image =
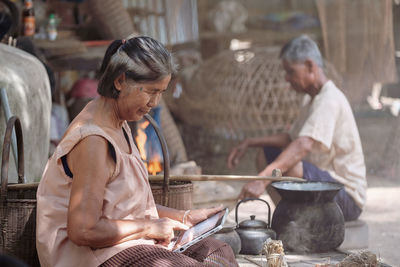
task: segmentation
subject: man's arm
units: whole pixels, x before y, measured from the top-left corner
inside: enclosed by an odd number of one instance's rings
[[[248,147],[262,147],[269,146],[283,148],[290,144],[291,140],[290,135],[287,133],[282,133],[280,134],[272,135],[268,136],[260,137],[247,138],[244,142],[246,143]]]
[[[296,139],[289,144],[282,152],[277,159],[267,166],[263,171],[259,173],[259,176],[271,176],[273,169],[280,169],[284,175],[285,174],[299,163],[302,159],[306,157],[311,150],[313,145],[316,141],[309,137],[302,136]],[[247,183],[242,189],[239,199],[243,199],[249,197],[259,197],[265,190],[271,181],[263,181],[260,180]]]
[[[269,164],[263,171],[259,173],[259,176],[268,176],[272,174],[272,169],[280,169],[284,173],[290,170],[303,159],[309,154],[315,141],[310,137],[305,136],[301,136],[296,139],[289,144],[274,161]]]
[[[273,135],[269,136],[261,137],[248,138],[246,139],[238,145],[233,148],[228,158],[228,167],[231,168],[235,167],[238,163],[247,150],[248,147],[260,147],[269,146],[283,148],[290,144],[291,139],[288,133],[283,133],[281,134]]]

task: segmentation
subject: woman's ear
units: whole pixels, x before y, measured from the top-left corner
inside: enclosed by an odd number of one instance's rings
[[[126,78],[125,73],[123,73],[117,77],[114,81],[114,85],[117,90],[119,91],[123,90],[124,86],[126,82]]]

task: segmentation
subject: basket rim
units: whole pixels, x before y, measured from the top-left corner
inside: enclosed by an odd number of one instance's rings
[[[7,198],[4,202],[5,204],[10,203],[27,203],[36,205],[37,201],[36,199],[13,199],[15,198],[9,199]]]

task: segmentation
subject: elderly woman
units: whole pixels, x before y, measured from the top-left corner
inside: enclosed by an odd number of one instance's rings
[[[150,109],[158,104],[161,94],[165,91],[175,69],[170,53],[157,41],[148,37],[137,37],[126,40],[116,40],[108,47],[102,65],[102,73],[98,89],[100,96],[89,103],[72,122],[47,165],[37,192],[37,252],[42,266],[211,266],[237,266],[232,250],[225,243],[209,238],[192,246],[182,254],[169,251],[167,247],[174,235],[174,230],[183,230],[203,220],[222,209],[222,207],[187,211],[168,208],[155,204],[149,184],[147,171],[134,144],[127,122],[140,120]]]

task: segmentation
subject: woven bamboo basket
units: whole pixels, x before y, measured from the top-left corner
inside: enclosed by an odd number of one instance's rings
[[[166,206],[164,200],[164,189],[163,183],[151,182],[151,188],[155,202],[158,204],[181,210],[185,210],[192,209],[193,205],[192,195],[193,193],[193,186],[192,182],[173,181],[169,183],[168,202]]]
[[[8,191],[8,175],[9,155],[12,131],[14,126],[16,131],[18,150],[18,184],[23,183],[24,175],[24,166],[23,139],[21,125],[19,120],[16,116],[12,116],[8,121],[4,139],[2,156],[1,179],[0,214],[0,227],[1,231],[0,246],[2,252],[16,257],[24,261],[31,266],[40,266],[36,250],[36,194],[37,184],[34,188],[26,187],[22,187],[18,190]]]
[[[159,128],[156,122],[150,115],[146,114],[145,117],[150,123],[154,128],[159,139],[161,144],[163,154],[164,174],[164,179],[162,183],[156,182],[152,182],[150,183],[154,199],[156,203],[165,206],[176,209],[187,210],[192,208],[192,204],[193,186],[192,182],[178,182],[180,181],[170,182],[169,179],[169,168],[170,163],[168,150],[166,141]]]
[[[91,14],[97,29],[102,37],[107,40],[112,39],[122,39],[126,38],[130,35],[136,33],[131,19],[128,13],[121,0],[89,0],[88,4],[91,8]]]
[[[249,136],[268,134],[283,130],[295,117],[298,111],[302,96],[289,89],[289,85],[285,80],[285,74],[279,59],[279,47],[259,47],[237,51],[224,51],[205,61],[195,69],[189,77],[182,77],[183,89],[179,97],[173,96],[171,92],[166,92],[165,99],[172,112],[187,125],[194,127],[201,127],[216,135],[222,136],[226,139],[239,140]]]

